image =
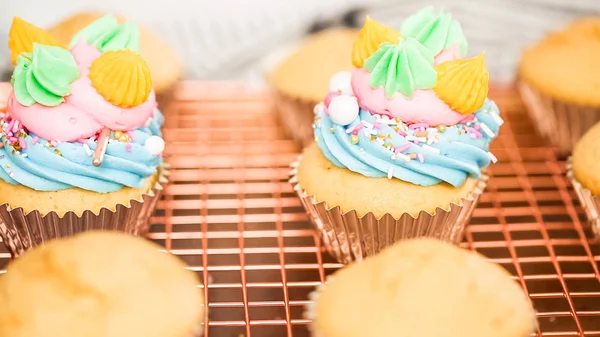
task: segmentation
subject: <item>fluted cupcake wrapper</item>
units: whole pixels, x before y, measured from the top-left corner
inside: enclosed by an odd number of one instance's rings
[[[590,127],[600,121],[600,108],[596,107],[585,107],[559,101],[548,96],[540,92],[531,86],[523,82],[519,82],[518,87],[522,99],[539,133],[549,141],[552,146],[556,147],[560,155],[566,155],[571,153],[576,143]]]
[[[169,173],[165,165],[159,169],[159,175],[157,181],[149,193],[142,195],[141,200],[131,200],[129,205],[118,204],[114,211],[103,207],[97,214],[89,210],[84,211],[80,217],[75,212],[69,212],[61,216],[54,212],[43,215],[37,210],[26,212],[21,208],[12,208],[7,204],[0,205],[0,236],[13,258],[20,256],[27,250],[53,239],[72,236],[79,233],[92,230],[114,230],[142,236],[147,234],[150,225],[149,221],[164,186],[168,181]]]
[[[275,92],[274,97],[275,95],[276,112],[278,120],[283,127],[286,134],[288,136],[304,147],[308,145],[314,141],[314,130],[312,126],[314,122],[315,114],[314,110],[318,102],[305,100],[294,98],[280,92]]]
[[[426,211],[421,211],[416,218],[406,212],[399,218],[395,218],[389,213],[378,218],[372,213],[368,213],[361,217],[354,209],[343,213],[339,205],[329,205],[325,202],[318,202],[315,196],[310,195],[299,185],[297,177],[297,171],[301,156],[291,165],[290,181],[308,213],[311,220],[320,233],[327,249],[339,262],[344,263],[361,260],[366,257],[375,255],[385,248],[401,240],[420,237],[430,237],[453,243],[458,243],[462,240],[465,228],[488,181],[488,177],[485,173],[478,181],[473,191],[459,202],[450,204],[447,209],[438,207],[433,214]]]
[[[590,190],[586,188],[575,178],[572,167],[572,159],[570,156],[567,161],[567,176],[571,182],[584,210],[589,221],[596,236],[600,236],[600,195],[594,195]]]

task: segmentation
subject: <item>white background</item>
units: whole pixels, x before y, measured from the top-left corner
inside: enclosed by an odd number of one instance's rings
[[[470,44],[469,54],[477,54],[484,50],[493,81],[512,81],[521,50],[549,31],[559,29],[572,19],[584,15],[600,14],[600,0],[432,0],[427,2],[411,0],[0,0],[0,71],[9,69],[7,42],[7,34],[13,16],[17,15],[40,26],[48,26],[66,16],[82,10],[116,11],[151,28],[157,33],[168,39],[184,58],[186,67],[185,76],[189,79],[261,79],[266,57],[299,39],[317,21],[335,21],[352,9],[361,9],[372,17],[392,26],[399,27],[402,19],[427,4],[445,8],[453,13],[461,22]]]

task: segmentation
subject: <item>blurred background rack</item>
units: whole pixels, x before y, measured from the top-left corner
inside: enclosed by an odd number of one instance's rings
[[[276,336],[308,337],[307,323],[302,314],[310,292],[340,267],[323,249],[299,201],[288,183],[288,165],[300,151],[291,141],[286,140],[274,117],[270,96],[264,89],[235,82],[212,83],[184,82],[177,91],[177,100],[166,113],[165,138],[168,144],[166,155],[171,167],[171,181],[153,219],[150,238],[184,260],[202,281],[209,309],[207,336],[225,337]],[[565,164],[544,141],[537,137],[514,89],[510,87],[494,87],[490,95],[499,105],[507,122],[492,147],[500,162],[490,168],[492,177],[468,228],[463,247],[480,252],[509,270],[528,292],[536,307],[540,324],[539,336],[600,336],[600,244],[593,236],[571,187],[564,176]],[[0,253],[0,270],[7,265],[9,256],[3,249]]]

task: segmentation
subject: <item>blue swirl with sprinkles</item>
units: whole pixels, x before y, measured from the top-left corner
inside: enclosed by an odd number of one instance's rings
[[[156,108],[154,117],[148,125],[133,131],[129,133],[132,142],[125,143],[114,140],[109,141],[103,163],[99,168],[92,165],[92,155],[97,143],[90,139],[80,142],[56,142],[45,140],[23,130],[8,130],[14,125],[1,118],[0,143],[4,145],[0,149],[0,179],[10,184],[21,185],[40,191],[56,191],[71,188],[76,188],[103,193],[118,191],[124,187],[138,188],[143,186],[147,178],[155,174],[162,161],[161,157],[150,153],[144,145],[149,136],[161,136],[161,127],[164,120],[163,116]]]
[[[383,177],[394,178],[422,186],[429,186],[445,182],[457,187],[462,185],[468,177],[479,178],[483,169],[496,159],[489,151],[489,144],[497,135],[502,121],[497,104],[487,99],[483,107],[468,117],[470,119],[456,125],[438,128],[433,128],[423,123],[408,125],[399,120],[373,114],[361,108],[359,115],[350,125],[344,126],[333,123],[322,105],[317,113],[314,126],[315,139],[324,156],[337,167],[345,168],[368,177]]]

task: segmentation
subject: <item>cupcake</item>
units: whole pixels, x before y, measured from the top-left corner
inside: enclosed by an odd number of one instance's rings
[[[438,337],[529,337],[536,329],[535,313],[528,298],[520,286],[510,278],[509,273],[500,266],[488,261],[481,255],[433,239],[415,239],[400,243],[387,249],[378,256],[369,258],[362,263],[353,264],[342,269],[330,276],[326,285],[319,288],[310,298],[316,302],[309,304],[306,313],[307,318],[312,320],[311,329],[315,337],[401,336]]]
[[[353,62],[357,67],[354,71],[333,75],[331,89],[325,100],[315,108],[314,142],[292,166],[291,182],[332,254],[342,262],[362,259],[401,239],[425,236],[458,243],[488,178],[483,170],[496,159],[488,150],[490,143],[496,136],[502,123],[497,106],[487,98],[489,77],[483,54],[472,58],[463,58],[468,46],[460,25],[450,14],[426,8],[406,19],[395,43],[390,42],[389,28],[379,24],[366,23],[353,49]]]
[[[573,185],[574,189],[589,220],[596,235],[600,235],[600,178],[599,174],[600,170],[600,122],[592,126],[582,137],[576,144],[571,157],[567,163],[567,174]]]
[[[586,18],[573,23],[563,31],[553,33],[524,52],[519,67],[519,88],[523,100],[540,134],[548,139],[552,146],[556,147],[559,154],[562,155],[570,153],[578,140],[588,128],[600,120],[600,96],[597,92],[598,85],[597,80],[600,75],[600,69],[597,65],[597,61],[600,57],[600,18]]]
[[[172,100],[177,83],[183,78],[183,68],[181,59],[170,44],[162,38],[143,26],[139,26],[139,52],[147,64],[150,70],[159,108],[164,111]],[[48,32],[64,45],[69,46],[77,42],[74,36],[87,26],[100,19],[108,21],[113,25],[125,23],[126,19],[120,16],[107,15],[97,12],[82,12],[65,19],[49,29]],[[128,25],[134,25],[128,22]]]
[[[87,232],[70,238],[55,240],[43,246],[33,249],[9,266],[7,272],[0,279],[0,337],[52,337],[56,336],[99,337],[199,337],[203,329],[205,305],[202,291],[196,287],[200,283],[194,273],[184,269],[184,264],[173,255],[159,251],[161,247],[142,239],[123,234],[104,232]]]
[[[353,42],[357,36],[357,31],[349,28],[332,28],[310,36],[286,59],[277,66],[271,73],[268,80],[275,91],[276,107],[278,118],[288,136],[302,145],[309,145],[313,139],[313,130],[311,126],[314,118],[313,110],[316,104],[323,99],[323,93],[327,92],[331,76],[340,71],[348,71],[352,69],[351,56]]]
[[[117,26],[101,21],[83,30],[73,48],[69,49],[45,31],[16,17],[9,35],[9,47],[16,66],[11,79],[12,91],[8,98],[7,112],[0,115],[0,221],[3,225],[0,234],[13,255],[19,255],[25,250],[53,238],[67,236],[90,229],[111,229],[140,235],[148,231],[150,217],[167,176],[162,164],[164,144],[160,129],[164,118],[157,109],[149,67],[135,50],[139,43],[134,26],[126,25]]]

